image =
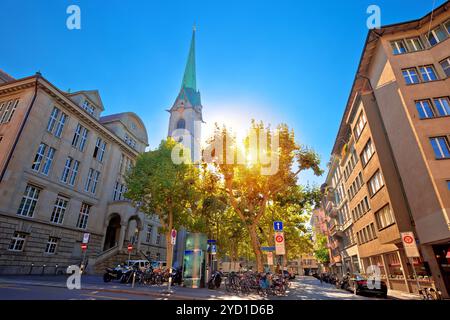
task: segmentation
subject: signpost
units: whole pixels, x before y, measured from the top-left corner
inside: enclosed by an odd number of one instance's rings
[[[128,253],[128,260],[130,260],[131,256],[131,251],[132,253],[133,247],[131,243],[130,244],[129,243],[127,247]]]
[[[402,241],[406,256],[407,256],[410,262],[413,273],[417,283],[418,290],[421,290],[420,285],[416,272],[414,265],[414,259],[412,258],[420,258],[420,254],[416,243],[415,237],[413,232],[402,232],[401,235]]]
[[[83,236],[83,240],[82,242],[83,244],[87,244],[89,242],[90,234],[88,233],[84,233]]]
[[[172,274],[173,270],[172,267],[173,263],[174,247],[176,243],[177,231],[174,229],[172,229],[171,232],[171,239],[172,249],[171,247],[172,253],[172,257],[169,268],[169,274],[168,289],[168,293],[171,293]]]
[[[82,243],[81,245],[81,249],[83,253],[83,256],[81,264],[81,274],[84,270],[85,262],[86,258],[86,254],[87,248],[88,247],[87,243]]]

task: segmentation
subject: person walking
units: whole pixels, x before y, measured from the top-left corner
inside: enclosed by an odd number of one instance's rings
[[[320,283],[322,286],[323,284],[323,273],[321,273],[319,277]]]

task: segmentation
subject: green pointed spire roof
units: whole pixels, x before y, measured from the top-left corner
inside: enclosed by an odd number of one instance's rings
[[[196,73],[195,52],[195,32],[196,30],[194,25],[192,36],[190,48],[187,62],[185,70],[182,84],[182,88],[190,88],[196,91],[197,91],[196,82]]]

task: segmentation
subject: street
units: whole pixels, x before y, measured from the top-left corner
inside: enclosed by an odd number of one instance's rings
[[[115,283],[104,284],[100,277],[88,276],[82,279],[82,288],[78,290],[70,290],[65,287],[65,277],[54,277],[2,276],[0,280],[0,300],[7,300],[162,300],[183,299],[188,300],[192,299],[199,300],[260,300],[264,299],[273,300],[358,300],[377,299],[370,297],[356,296],[349,292],[337,289],[332,285],[325,283],[321,284],[318,280],[312,277],[300,277],[292,282],[285,296],[262,297],[258,295],[232,295],[222,290],[194,289],[179,287],[173,287],[173,294],[169,295],[163,293],[164,287],[138,286],[132,289],[130,285]]]

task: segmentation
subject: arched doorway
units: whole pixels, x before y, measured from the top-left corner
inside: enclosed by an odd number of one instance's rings
[[[110,219],[106,230],[105,241],[103,251],[107,250],[117,245],[119,240],[121,225],[121,219],[119,215],[118,214],[114,214]]]
[[[137,247],[135,248],[140,248],[140,237],[143,227],[141,219],[136,215],[129,217],[125,235],[125,239],[126,245],[130,243]]]

